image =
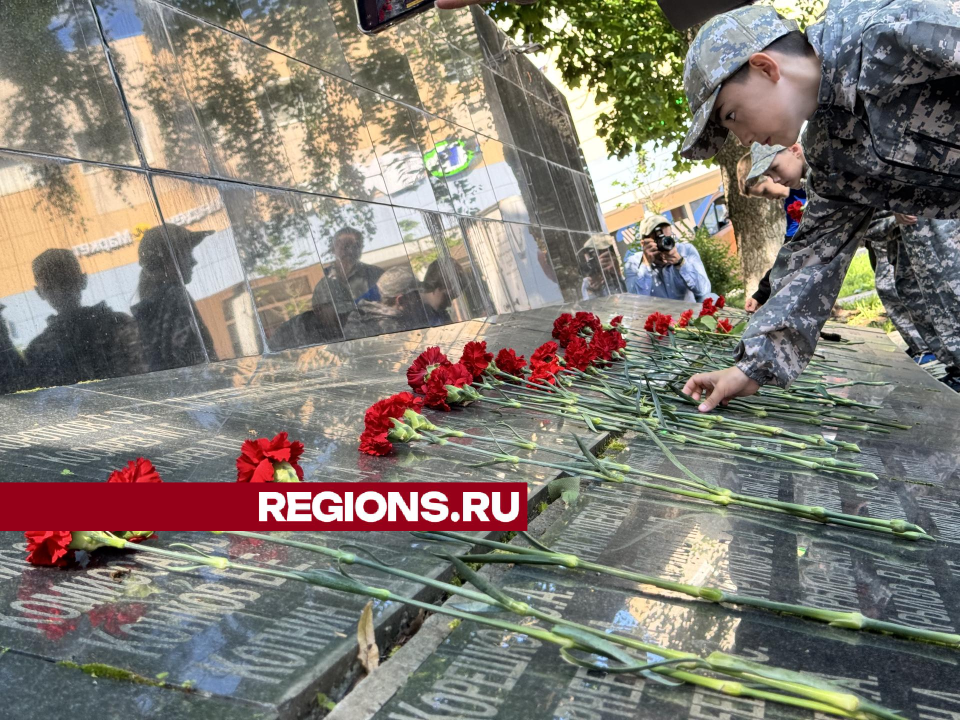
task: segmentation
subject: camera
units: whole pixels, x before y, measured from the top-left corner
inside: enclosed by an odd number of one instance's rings
[[[602,271],[598,257],[595,251],[591,250],[586,250],[581,252],[580,261],[581,272],[585,276],[589,277],[601,275]]]
[[[658,251],[663,252],[668,252],[672,250],[676,247],[676,240],[674,237],[664,234],[662,227],[658,227],[653,230],[652,235],[656,243]]]

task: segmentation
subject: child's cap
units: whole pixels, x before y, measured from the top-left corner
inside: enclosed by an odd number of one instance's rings
[[[736,9],[715,17],[703,26],[692,43],[685,60],[684,87],[695,120],[686,137],[680,154],[689,159],[706,159],[714,156],[724,144],[728,131],[713,121],[711,117],[721,85],[744,65],[754,53],[760,52],[779,38],[799,28],[793,21],[781,18],[771,6],[753,5]]]
[[[750,171],[745,180],[745,185],[748,187],[752,185],[755,180],[759,178],[768,170],[777,154],[787,149],[784,145],[764,145],[755,142],[751,147],[751,156],[752,166]]]

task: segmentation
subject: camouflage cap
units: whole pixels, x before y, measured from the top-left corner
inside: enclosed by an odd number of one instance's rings
[[[662,215],[656,214],[644,217],[639,226],[638,231],[639,238],[652,236],[654,230],[658,227],[671,224],[669,219]]]
[[[751,147],[751,160],[752,164],[751,169],[744,182],[748,188],[768,170],[777,154],[787,149],[784,145],[763,145],[759,143],[754,143]]]
[[[779,38],[799,28],[793,21],[781,18],[771,6],[753,5],[736,9],[717,16],[703,26],[690,46],[685,62],[684,75],[684,88],[694,117],[693,124],[684,141],[681,151],[682,156],[689,159],[707,159],[719,152],[729,132],[711,119],[722,83],[736,73],[754,53],[760,52]]]

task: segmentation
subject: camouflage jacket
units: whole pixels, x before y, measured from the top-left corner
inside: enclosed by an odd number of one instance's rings
[[[838,295],[846,270],[878,207],[935,218],[960,217],[960,141],[955,134],[960,121],[960,16],[946,0],[831,0],[824,21],[808,28],[807,35],[822,63],[819,108],[808,123],[801,140],[810,170],[808,181],[809,200],[800,229],[780,252],[771,277],[774,295],[754,316],[735,355],[740,369],[759,383],[786,386],[805,368]]]

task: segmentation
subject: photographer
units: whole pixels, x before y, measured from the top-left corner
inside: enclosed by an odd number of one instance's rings
[[[624,280],[621,275],[619,269],[620,262],[613,239],[605,234],[598,234],[591,237],[580,249],[578,253],[578,260],[583,281],[581,287],[581,296],[583,300],[624,292],[625,288]]]
[[[651,215],[643,219],[638,230],[642,251],[631,250],[627,255],[624,266],[628,293],[678,300],[701,302],[711,294],[711,284],[697,249],[690,243],[677,241],[673,234],[673,229],[666,217],[659,215]]]

